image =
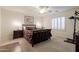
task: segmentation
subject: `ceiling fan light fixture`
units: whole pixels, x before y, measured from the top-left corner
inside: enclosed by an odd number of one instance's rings
[[[40,12],[41,14],[42,12],[42,14],[46,12],[46,10],[45,9],[41,9]]]

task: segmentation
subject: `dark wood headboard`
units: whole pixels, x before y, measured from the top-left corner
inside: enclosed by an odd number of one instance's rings
[[[36,29],[36,25],[29,25],[23,24],[22,27],[23,30],[32,29]]]

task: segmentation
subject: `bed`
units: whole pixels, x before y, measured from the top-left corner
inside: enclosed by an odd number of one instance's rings
[[[51,38],[52,34],[51,36],[51,29],[37,29],[35,25],[23,25],[24,38],[31,44],[32,44],[32,48],[34,45],[47,40]]]

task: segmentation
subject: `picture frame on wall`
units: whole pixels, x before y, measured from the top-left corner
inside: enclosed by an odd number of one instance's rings
[[[24,23],[28,25],[34,24],[34,17],[32,16],[24,16]]]

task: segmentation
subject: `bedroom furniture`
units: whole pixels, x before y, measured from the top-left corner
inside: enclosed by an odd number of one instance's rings
[[[41,29],[43,30],[39,30],[33,31],[33,33],[31,41],[32,46],[34,46],[36,44],[47,40],[50,39],[51,35],[51,29]]]
[[[36,27],[34,25],[33,26],[31,25],[31,26],[29,26],[27,25],[27,26],[23,26],[23,33],[24,33],[24,38],[30,43],[32,44],[32,48],[36,44],[47,40],[50,39],[50,38],[52,35],[51,35],[51,29],[36,29]],[[32,26],[32,27],[31,27]]]
[[[41,30],[35,30],[31,32],[30,33],[30,34],[25,33],[27,34],[23,34],[25,35],[25,39],[29,41],[29,43],[31,43],[33,47],[35,44],[48,40],[49,38],[50,40],[51,35],[50,31],[51,33],[51,29],[45,29]],[[30,29],[29,31],[31,31]],[[28,31],[27,30],[27,32],[28,32]]]
[[[23,30],[17,30],[13,31],[13,39],[19,38],[23,37]]]
[[[76,52],[79,52],[79,34],[77,34],[76,37]]]
[[[74,44],[76,43],[76,21],[79,20],[79,16],[78,18],[79,12],[75,11],[74,16],[69,17],[69,19],[73,19],[74,21],[74,30],[73,35],[73,39],[69,38],[66,38],[68,39],[64,41],[67,42]]]

